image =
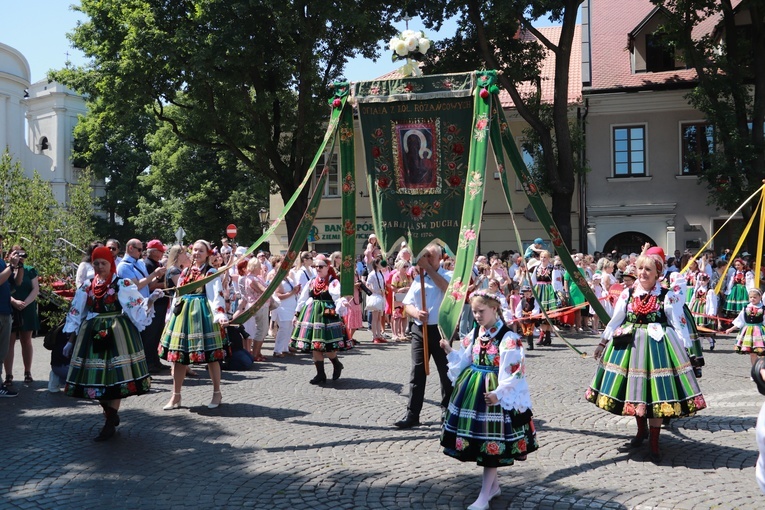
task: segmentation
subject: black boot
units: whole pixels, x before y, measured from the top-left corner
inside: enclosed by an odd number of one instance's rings
[[[534,348],[533,335],[529,335],[527,336],[528,350],[534,350]]]
[[[324,368],[324,360],[320,361],[315,361],[314,363],[316,367],[317,374],[314,378],[309,381],[310,384],[316,385],[325,383],[327,379]]]
[[[420,426],[419,417],[415,415],[412,412],[408,411],[404,418],[394,423],[395,426],[402,429],[406,429],[418,426]]]
[[[111,438],[115,434],[117,425],[119,425],[119,417],[116,409],[107,406],[103,404],[101,405],[104,409],[105,423],[99,434],[94,440],[98,442],[105,441]]]
[[[548,346],[552,345],[551,338],[551,332],[546,330],[545,335],[544,345]]]
[[[332,362],[333,368],[332,380],[338,380],[341,376],[342,371],[344,367],[340,361],[335,357],[336,358],[331,358],[330,361]]]

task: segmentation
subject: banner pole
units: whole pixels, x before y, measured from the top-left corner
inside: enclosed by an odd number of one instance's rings
[[[428,323],[423,324],[422,332],[424,367],[426,376],[430,374],[429,367],[429,356],[428,333]],[[427,310],[425,291],[425,285],[423,273],[422,274],[422,267],[419,273],[421,292],[421,310]]]

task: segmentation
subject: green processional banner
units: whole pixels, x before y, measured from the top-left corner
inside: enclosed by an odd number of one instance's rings
[[[356,196],[355,173],[355,151],[353,121],[353,107],[344,104],[340,118],[340,124],[338,132],[340,151],[340,174],[342,178],[341,190],[342,226],[341,244],[342,260],[341,271],[339,277],[341,284],[341,295],[346,296],[354,295],[356,243]],[[347,92],[348,83],[344,83],[345,88]]]
[[[387,253],[394,251],[398,241],[405,239],[416,257],[431,242],[436,241],[454,251],[459,242],[460,220],[468,175],[469,146],[471,142],[475,74],[467,73],[354,83],[354,95],[358,105],[374,228],[383,251]]]

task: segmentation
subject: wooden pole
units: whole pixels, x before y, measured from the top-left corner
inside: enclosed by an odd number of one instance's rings
[[[428,326],[427,322],[422,325],[423,353],[425,374],[429,376],[429,357],[428,334]],[[423,273],[424,269],[420,267],[419,279],[420,277],[421,293],[421,310],[427,310],[425,291],[425,285]]]

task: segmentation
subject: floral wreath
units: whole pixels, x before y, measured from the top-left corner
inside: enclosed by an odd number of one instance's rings
[[[427,52],[430,48],[431,42],[421,31],[405,30],[398,35],[392,37],[389,43],[389,47],[392,52],[392,61],[394,62],[402,58],[406,58],[416,60],[420,60]]]
[[[481,297],[485,299],[489,299],[494,300],[497,304],[501,304],[501,299],[499,293],[492,293],[485,289],[475,290],[471,295],[471,299],[474,297]]]

